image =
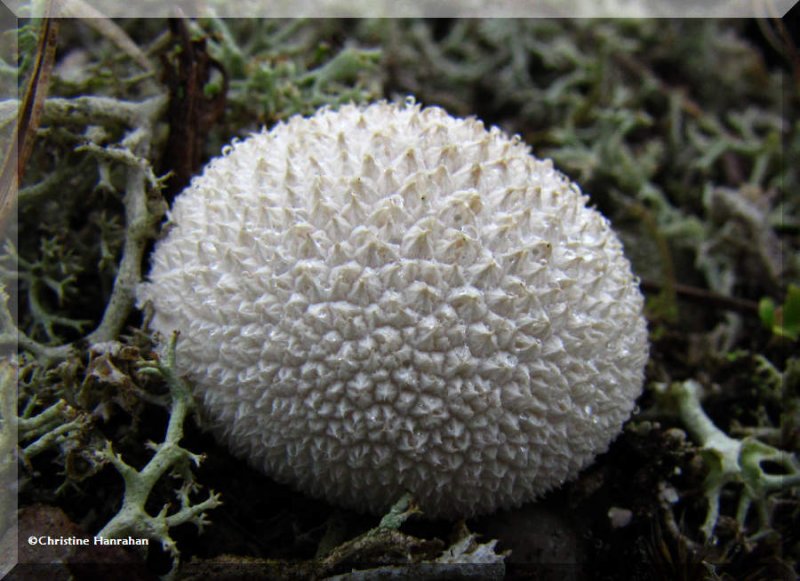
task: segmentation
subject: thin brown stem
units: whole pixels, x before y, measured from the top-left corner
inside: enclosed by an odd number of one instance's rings
[[[758,317],[758,305],[755,301],[722,295],[706,289],[678,283],[672,283],[669,290],[675,293],[678,299],[713,308],[738,312],[745,315]],[[657,293],[662,291],[662,284],[656,281],[642,279],[640,286],[645,293]]]

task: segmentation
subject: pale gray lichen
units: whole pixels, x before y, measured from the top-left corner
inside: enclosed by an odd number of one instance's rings
[[[472,119],[453,118],[441,109],[381,102],[367,107],[346,106],[337,111],[323,109],[308,120],[298,117],[226,148],[175,202],[169,232],[153,253],[150,281],[139,288],[139,304],[153,303],[153,327],[164,334],[180,329],[178,365],[191,379],[220,436],[239,454],[277,479],[339,504],[380,513],[410,490],[426,515],[451,517],[490,512],[531,500],[573,477],[607,447],[630,414],[641,390],[648,349],[641,295],[619,241],[602,215],[586,206],[587,197],[548,161],[537,160],[520,140]]]
[[[711,540],[720,518],[720,502],[724,489],[730,485],[740,485],[735,520],[743,531],[747,531],[747,520],[754,508],[758,525],[753,537],[767,531],[770,527],[774,496],[779,492],[800,486],[800,463],[794,455],[767,444],[753,436],[737,439],[729,436],[717,427],[703,410],[700,400],[701,386],[696,380],[688,380],[668,386],[658,385],[657,390],[668,405],[675,408],[688,430],[697,442],[707,470],[704,482],[704,492],[707,503],[706,517],[700,529],[705,539]],[[767,462],[781,468],[782,473],[770,473]]]
[[[172,574],[176,573],[181,553],[171,535],[172,528],[192,522],[201,531],[209,522],[206,512],[221,505],[220,496],[212,490],[204,500],[196,502],[190,497],[199,490],[190,466],[198,467],[204,457],[191,452],[180,445],[183,436],[185,420],[193,402],[189,389],[175,371],[175,334],[166,346],[164,358],[153,366],[141,367],[140,373],[157,375],[165,380],[170,390],[169,420],[163,441],[159,443],[149,442],[148,446],[154,453],[140,471],[127,463],[120,454],[113,450],[111,442],[98,455],[100,460],[109,462],[124,480],[124,494],[122,505],[112,519],[97,533],[97,537],[116,538],[131,534],[158,541],[169,552],[173,562]],[[176,491],[179,507],[164,505],[155,516],[146,508],[154,487],[167,475],[177,476],[183,482]]]

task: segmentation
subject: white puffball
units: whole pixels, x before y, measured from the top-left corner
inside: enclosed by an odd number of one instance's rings
[[[149,281],[139,286],[139,304],[153,303],[153,328],[166,335],[180,329],[177,364],[190,379],[218,435],[237,454],[276,479],[339,505],[381,513],[409,490],[428,516],[461,517],[516,506],[564,483],[606,450],[631,412],[641,390],[648,349],[642,297],[618,239],[603,216],[586,206],[587,198],[549,162],[534,158],[525,144],[474,119],[457,119],[438,108],[381,102],[365,107],[351,105],[287,122],[231,145],[175,200],[169,232],[154,251]]]

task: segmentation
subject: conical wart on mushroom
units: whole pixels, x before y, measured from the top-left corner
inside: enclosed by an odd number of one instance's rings
[[[523,142],[479,121],[452,117],[440,108],[382,102],[321,110],[309,118],[296,117],[227,147],[174,202],[169,233],[155,248],[149,279],[138,290],[139,304],[153,303],[153,328],[166,335],[179,329],[178,359],[221,438],[235,453],[278,480],[339,505],[382,513],[408,490],[429,517],[463,517],[516,506],[572,479],[615,439],[641,391],[648,348],[643,299],[617,236],[601,213],[587,207],[587,197],[547,160],[537,160]]]

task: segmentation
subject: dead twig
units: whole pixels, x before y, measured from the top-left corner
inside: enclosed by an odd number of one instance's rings
[[[737,312],[749,316],[758,317],[758,304],[753,301],[734,297],[730,297],[708,290],[678,283],[671,283],[669,291],[676,295],[678,299],[709,307]],[[663,291],[663,285],[656,281],[642,279],[640,286],[645,293],[658,293]]]

